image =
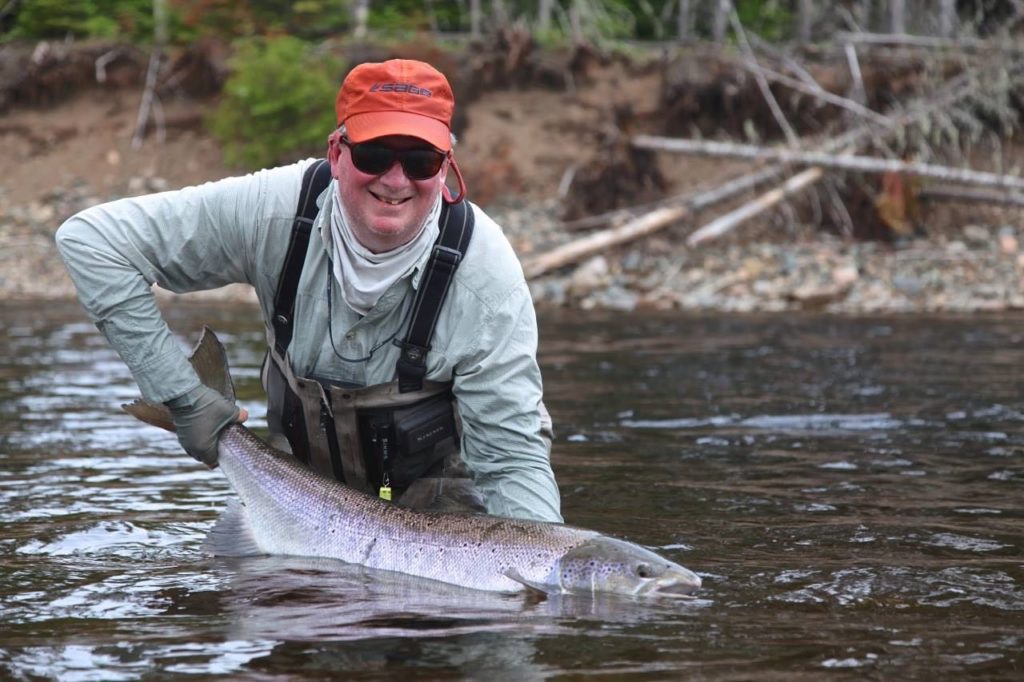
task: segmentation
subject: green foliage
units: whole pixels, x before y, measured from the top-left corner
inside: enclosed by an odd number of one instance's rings
[[[384,33],[405,33],[431,29],[435,25],[438,30],[451,32],[466,30],[469,24],[468,13],[463,21],[462,8],[459,2],[440,0],[429,1],[425,0],[393,0],[385,3],[371,1],[369,8],[368,27]]]
[[[38,39],[63,39],[69,36],[76,38],[103,38],[147,41],[151,39],[153,28],[153,15],[152,0],[78,0],[72,3],[65,0],[32,0],[20,3],[16,8],[12,28],[5,38]]]
[[[165,0],[169,37],[172,43],[186,44],[201,36],[221,39],[287,33],[308,38],[337,35],[349,30],[350,0]],[[153,39],[154,19],[153,0],[23,0],[14,7],[4,39],[28,39],[103,38],[148,43]]]
[[[350,12],[348,0],[169,0],[171,6],[180,16],[183,27],[196,35],[226,38],[288,34],[310,38],[328,36],[347,30]]]
[[[237,50],[230,63],[232,73],[225,84],[220,104],[209,120],[209,128],[222,145],[227,163],[253,168],[266,166],[296,158],[300,155],[323,153],[327,136],[335,125],[333,102],[339,85],[343,66],[340,60],[322,54],[303,41],[289,36],[246,39],[236,42]]]
[[[760,37],[770,41],[777,41],[785,39],[791,35],[794,18],[788,3],[777,0],[739,0],[733,3],[745,30],[752,31]]]

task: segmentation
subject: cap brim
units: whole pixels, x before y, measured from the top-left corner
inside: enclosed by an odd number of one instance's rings
[[[399,135],[416,137],[424,140],[439,150],[448,151],[451,147],[450,131],[444,123],[432,118],[413,113],[398,111],[384,111],[355,114],[344,121],[348,139],[357,143],[384,136]]]

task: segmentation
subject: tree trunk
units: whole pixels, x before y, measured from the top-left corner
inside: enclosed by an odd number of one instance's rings
[[[581,10],[580,4],[582,0],[571,0],[569,11],[569,20],[571,33],[573,41],[577,44],[583,43],[583,36]]]
[[[167,13],[166,0],[153,0],[154,30],[154,43],[150,57],[144,89],[137,117],[136,125],[131,144],[134,149],[140,149],[150,117],[152,113],[157,123],[158,133],[161,143],[163,139],[163,122],[162,109],[156,94],[156,83],[159,73],[167,40]]]
[[[478,38],[481,33],[482,13],[481,4],[481,0],[470,0],[470,33],[473,38]]]
[[[810,0],[798,0],[798,16],[797,25],[798,39],[800,43],[805,45],[811,42],[811,32],[813,20],[814,3]]]
[[[905,0],[889,0],[889,8],[890,32],[894,34],[906,34],[905,13]]]
[[[540,0],[538,7],[538,31],[543,33],[550,30],[552,22],[554,0]]]
[[[691,31],[692,25],[692,9],[690,0],[679,0],[678,4],[677,25],[677,38],[680,43],[689,43],[692,37]]]
[[[503,0],[492,0],[492,13],[494,20],[494,26],[491,28],[501,28],[507,26],[509,22],[509,19],[507,9]]]
[[[724,41],[729,14],[732,7],[730,0],[714,0],[714,12],[712,22],[712,36],[713,40],[716,44],[720,44]]]
[[[369,12],[369,0],[356,0],[353,10],[354,14],[354,22],[353,37],[358,40],[366,38]]]
[[[955,34],[958,21],[957,22],[956,0],[940,0],[939,33],[942,38],[952,38]]]

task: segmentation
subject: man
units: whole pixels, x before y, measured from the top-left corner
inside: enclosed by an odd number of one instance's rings
[[[269,349],[263,372],[272,442],[322,473],[402,505],[439,508],[480,494],[487,513],[560,522],[559,495],[549,463],[550,421],[542,402],[535,313],[521,267],[499,227],[477,207],[464,201],[465,185],[455,163],[450,125],[455,101],[445,76],[423,61],[393,60],[359,65],[345,78],[336,100],[338,128],[328,137],[329,186],[315,197],[311,221],[296,220],[303,183],[311,184],[314,159],[186,189],[111,202],[74,215],[57,232],[57,244],[87,312],[130,368],[145,398],[170,407],[181,444],[192,457],[215,467],[217,433],[246,414],[200,381],[160,315],[149,285],[155,283],[179,293],[246,281],[255,288],[265,323]],[[444,183],[450,169],[458,180],[460,194],[453,198]],[[292,233],[307,224],[308,247]]]

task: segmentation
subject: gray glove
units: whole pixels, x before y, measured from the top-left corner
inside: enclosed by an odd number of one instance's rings
[[[220,432],[229,425],[237,421],[240,413],[239,408],[216,391],[203,384],[185,394],[165,403],[172,415],[179,442],[189,455],[212,468],[216,466],[218,457],[217,446]]]

